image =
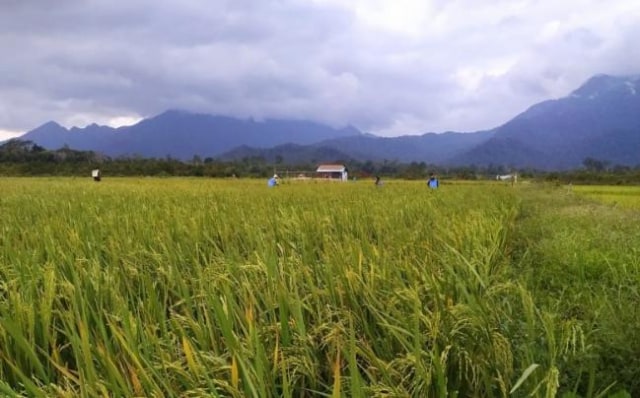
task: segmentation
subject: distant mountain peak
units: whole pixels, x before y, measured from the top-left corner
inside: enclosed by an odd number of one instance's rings
[[[179,109],[170,109],[154,116],[143,120],[161,120],[177,118],[181,118],[191,116],[200,116],[200,114],[187,111]]]
[[[58,123],[54,121],[48,121],[40,126],[39,128],[47,128],[45,129],[54,128],[59,128],[66,129]]]
[[[485,143],[455,160],[459,163],[490,164],[507,164],[518,167],[533,167],[545,169],[557,169],[579,167],[583,159],[590,157],[607,160],[615,164],[634,165],[638,164],[637,154],[640,149],[640,75],[614,76],[599,74],[589,79],[568,97],[546,101],[536,104],[498,128],[494,137]]]
[[[593,76],[577,89],[572,92],[570,97],[577,98],[595,99],[604,95],[621,95],[619,94],[635,95],[640,89],[640,75],[614,76],[603,74],[599,74]]]
[[[180,116],[191,115],[196,115],[200,113],[195,112],[191,112],[183,109],[179,109],[175,108],[177,109],[169,109],[163,112],[156,116],[157,117],[165,115],[176,115]]]
[[[142,120],[134,125],[120,128],[115,135],[116,129],[94,124],[81,128],[66,129],[55,123],[49,123],[24,134],[25,139],[30,139],[46,148],[56,149],[65,144],[74,149],[91,150],[98,151],[110,156],[116,156],[136,154],[148,157],[162,157],[168,154],[179,159],[191,159],[194,155],[207,156],[216,156],[243,144],[258,148],[267,148],[288,143],[307,145],[329,139],[362,134],[355,127],[336,128],[316,122],[305,120],[265,119],[256,122],[227,116],[220,116],[175,109],[170,109],[156,116]]]

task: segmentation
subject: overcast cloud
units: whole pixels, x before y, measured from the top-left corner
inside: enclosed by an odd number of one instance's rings
[[[309,119],[337,126],[350,124],[362,130],[385,136],[450,131],[474,131],[496,127],[537,102],[567,95],[594,74],[640,75],[640,3],[636,0],[445,0],[134,0],[0,0],[0,139],[27,131],[52,119],[68,127],[95,123],[115,126],[129,124],[171,108],[256,119],[267,117]]]

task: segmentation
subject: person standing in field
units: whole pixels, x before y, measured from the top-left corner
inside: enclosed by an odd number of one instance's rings
[[[435,173],[431,173],[427,183],[430,189],[437,189],[439,186],[439,181],[435,175],[433,174]]]
[[[274,174],[274,176],[268,180],[268,187],[274,187],[278,185],[278,175],[276,174]]]

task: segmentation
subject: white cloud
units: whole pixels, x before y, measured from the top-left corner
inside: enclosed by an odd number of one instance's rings
[[[44,0],[3,3],[0,21],[0,130],[25,131],[51,119],[69,125],[132,123],[170,108],[247,117],[307,118],[336,125],[352,124],[363,130],[387,135],[447,131],[473,131],[498,126],[537,101],[567,95],[595,73],[632,74],[640,73],[640,49],[636,42],[640,34],[640,4],[634,0],[607,2],[596,0],[495,0],[479,2],[470,0],[189,0],[140,0],[132,2],[61,0],[54,5]]]
[[[23,134],[25,132],[18,131],[14,131],[4,130],[0,129],[0,141],[3,141],[8,139],[15,138]]]

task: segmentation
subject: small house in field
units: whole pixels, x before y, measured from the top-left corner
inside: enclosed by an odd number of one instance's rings
[[[322,164],[324,165],[319,165],[316,171],[317,178],[333,180],[346,181],[348,180],[348,172],[347,168],[343,165],[335,164]]]
[[[93,169],[91,173],[92,177],[94,181],[99,182],[101,179],[101,174],[99,169]]]
[[[501,181],[509,181],[513,183],[517,183],[517,173],[513,173],[513,174],[500,175],[496,175],[496,180]]]

